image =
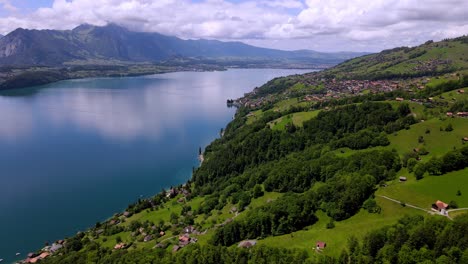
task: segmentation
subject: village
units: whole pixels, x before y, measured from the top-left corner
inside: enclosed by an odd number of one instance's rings
[[[289,88],[285,90],[280,94],[262,96],[258,96],[260,87],[255,88],[251,93],[246,93],[243,97],[236,100],[228,100],[231,105],[247,107],[251,109],[257,109],[269,104],[272,104],[285,99],[298,97],[300,102],[322,102],[334,99],[340,99],[355,96],[369,94],[375,94],[391,92],[399,90],[413,94],[419,90],[424,90],[431,79],[427,77],[414,78],[410,79],[382,80],[344,80],[320,78],[309,74],[309,77],[300,79],[299,82],[305,87],[299,90]],[[434,98],[429,97],[422,99],[406,99],[419,104],[434,104]],[[466,113],[460,112],[456,116],[465,117]],[[405,98],[396,97],[395,101],[404,101]],[[460,95],[465,92],[462,88],[457,91]],[[456,78],[456,75],[452,74],[446,78]]]

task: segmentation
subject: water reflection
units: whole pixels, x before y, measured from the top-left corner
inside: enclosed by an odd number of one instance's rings
[[[12,102],[9,98],[4,98],[0,97],[0,139],[7,141],[14,141],[20,138],[27,136],[32,131],[33,125],[33,121],[31,112],[31,107],[27,104]]]
[[[173,73],[162,77],[156,76],[134,78],[98,79],[66,81],[59,84],[64,88],[57,89],[54,85],[42,87],[41,89],[24,89],[19,92],[6,93],[9,97],[1,97],[0,106],[2,126],[0,130],[0,137],[8,138],[25,136],[34,129],[33,116],[40,115],[40,120],[52,126],[74,126],[82,130],[98,134],[105,138],[121,140],[130,140],[140,137],[147,137],[156,139],[166,130],[176,130],[182,127],[185,122],[201,114],[208,118],[217,118],[225,114],[219,111],[219,107],[227,99],[226,94],[233,87],[227,87],[223,74]],[[33,98],[24,104],[24,98]],[[182,74],[186,75],[184,79],[179,79]]]

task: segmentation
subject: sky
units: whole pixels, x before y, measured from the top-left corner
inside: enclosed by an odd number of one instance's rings
[[[216,39],[226,41],[240,41],[257,46],[286,50],[309,49],[326,52],[339,51],[360,51],[373,52],[400,46],[414,46],[429,40],[439,40],[468,34],[468,0],[64,0],[0,0],[0,34],[6,34],[19,27],[31,29],[50,29],[69,30],[83,23],[102,25],[112,22],[136,31],[155,32],[187,39]]]

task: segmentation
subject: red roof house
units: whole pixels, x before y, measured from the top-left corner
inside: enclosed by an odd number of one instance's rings
[[[317,241],[316,244],[316,248],[319,249],[324,249],[326,247],[326,243],[321,241]]]
[[[437,200],[434,205],[435,207],[435,209],[440,210],[438,211],[444,210],[448,208],[448,204],[445,203],[439,200]]]

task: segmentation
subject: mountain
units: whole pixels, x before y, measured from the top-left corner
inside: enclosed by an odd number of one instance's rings
[[[330,77],[354,79],[373,79],[411,77],[415,77],[429,75],[434,75],[468,69],[468,36],[461,36],[461,37],[435,42],[431,40],[421,45],[413,47],[399,47],[383,51],[379,53],[367,55],[349,60],[337,66],[326,71]]]
[[[175,37],[163,35],[158,33],[134,32],[115,24],[110,24],[100,27],[87,24],[83,24],[71,30],[62,31],[56,30],[30,30],[19,28],[0,39],[0,65],[39,65],[54,66],[73,63],[88,63],[101,64],[107,61],[131,62],[135,63],[144,62],[161,62],[177,57],[183,57],[203,59],[230,60],[278,60],[319,64],[336,64],[344,60],[365,54],[363,53],[324,53],[306,50],[294,51],[286,51],[255,47],[239,42],[223,42],[215,40],[185,40]]]

